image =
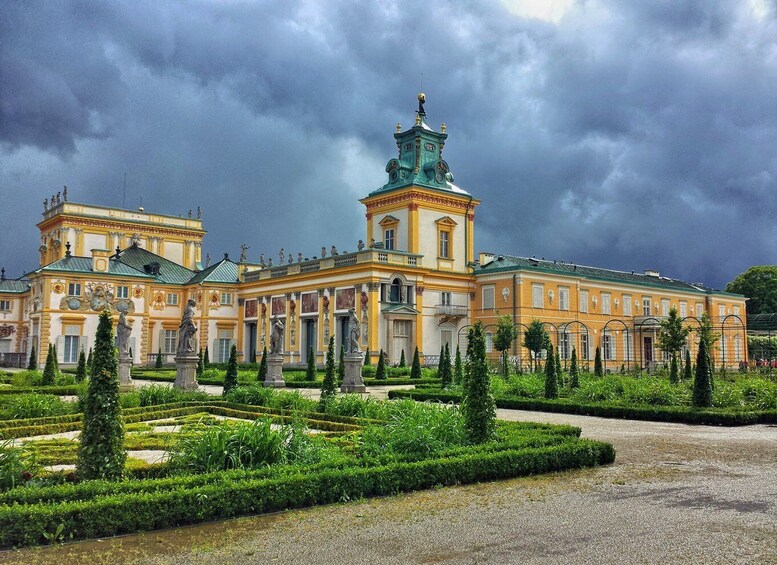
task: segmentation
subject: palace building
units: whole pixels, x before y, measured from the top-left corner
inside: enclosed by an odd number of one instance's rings
[[[227,257],[212,265],[202,265],[202,211],[181,217],[79,204],[56,197],[45,203],[40,229],[40,267],[19,281],[0,277],[0,363],[24,365],[33,344],[42,364],[49,344],[56,344],[60,364],[76,364],[79,352],[92,346],[99,311],[124,311],[133,328],[129,343],[135,364],[152,363],[160,351],[170,364],[176,349],[178,324],[187,299],[195,299],[200,346],[209,348],[211,361],[225,362],[234,343],[243,362],[255,361],[269,341],[270,324],[278,318],[285,322],[285,364],[305,364],[311,352],[321,365],[331,336],[339,349],[347,335],[350,310],[361,320],[361,349],[369,349],[374,363],[381,349],[396,363],[403,352],[409,358],[417,346],[427,364],[435,364],[442,346],[464,344],[467,326],[483,321],[490,353],[497,319],[508,314],[520,331],[535,319],[542,321],[563,357],[568,358],[574,345],[582,359],[592,359],[594,348],[600,346],[611,370],[622,364],[648,367],[663,360],[657,341],[658,324],[674,305],[686,323],[694,326],[705,311],[723,334],[714,359],[731,367],[746,359],[745,298],[661,276],[657,272],[629,273],[508,255],[475,254],[475,209],[481,202],[456,185],[443,153],[447,137],[445,123],[437,131],[428,125],[421,94],[413,127],[393,133],[398,153],[386,163],[386,183],[361,199],[366,217],[364,236],[353,251],[324,250],[312,259],[280,254],[277,262],[249,263],[244,253],[236,263]],[[516,360],[527,364],[528,354],[518,337],[510,352]]]

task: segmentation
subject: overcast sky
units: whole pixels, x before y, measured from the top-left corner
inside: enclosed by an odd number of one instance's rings
[[[67,185],[73,201],[121,207],[124,172],[127,179],[126,206],[174,215],[203,207],[207,250],[215,260],[228,250],[236,259],[241,242],[250,245],[249,259],[277,255],[279,248],[313,257],[323,244],[351,251],[365,234],[364,210],[357,200],[386,182],[385,163],[397,153],[392,135],[397,122],[412,126],[422,74],[430,125],[449,127],[445,155],[458,184],[483,201],[476,215],[476,249],[491,252],[551,258],[623,270],[659,269],[665,275],[721,287],[752,264],[777,264],[777,0],[682,0],[618,1],[596,0],[344,2],[139,2],[0,2],[0,262],[12,277],[37,267],[38,231],[43,199]]]

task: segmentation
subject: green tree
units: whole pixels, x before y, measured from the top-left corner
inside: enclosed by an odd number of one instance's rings
[[[76,382],[81,382],[85,379],[87,375],[86,362],[86,357],[84,352],[82,348],[79,354],[78,364],[77,366],[75,378]]]
[[[156,358],[155,367],[159,369],[163,367],[163,363],[162,356],[161,348],[159,348],[158,351]]]
[[[453,375],[455,384],[462,384],[463,378],[463,367],[460,349],[459,345],[457,344],[455,360]]]
[[[326,407],[330,399],[333,399],[336,395],[335,361],[334,346],[334,337],[331,337],[329,343],[326,358],[326,369],[324,378],[322,384],[319,407],[322,412],[326,410]]]
[[[557,348],[555,351],[555,358],[554,362],[555,364],[555,368],[558,384],[558,388],[560,389],[564,387],[563,372],[559,352]]]
[[[400,361],[399,363],[399,367],[402,368],[406,367],[406,361],[404,348],[403,350],[402,348]]]
[[[364,362],[364,366],[370,366],[371,364],[371,355],[370,350],[368,347],[365,354]]]
[[[196,377],[198,380],[202,377],[204,369],[203,354],[203,350],[200,346],[198,356],[198,361],[196,369]]]
[[[52,345],[49,345],[48,351],[43,373],[42,382],[43,385],[53,385],[55,380],[56,372],[56,366],[54,349]]]
[[[746,312],[748,316],[764,313],[772,313],[777,312],[777,265],[752,266],[726,285],[726,292],[741,294],[748,298],[746,305]]]
[[[210,364],[209,351],[208,347],[206,344],[203,360],[204,368],[206,369],[210,368]]]
[[[58,358],[58,354],[56,346],[56,344],[54,344],[52,348],[53,348],[53,358],[52,356],[53,361],[55,374],[59,374],[60,370],[59,371]]]
[[[83,479],[119,479],[123,476],[126,457],[123,445],[124,431],[119,400],[119,385],[117,361],[114,351],[113,325],[111,316],[106,308],[100,315],[94,346],[94,365],[84,404],[83,422],[78,451],[76,474]]]
[[[512,321],[509,315],[499,316],[493,344],[494,349],[500,352],[501,362],[501,373],[506,380],[509,376],[508,351],[517,337],[517,330]]]
[[[415,379],[421,379],[421,371],[419,353],[417,346],[415,349],[410,375],[410,378]]]
[[[709,315],[705,311],[702,315],[699,326],[696,330],[698,334],[700,342],[704,342],[706,347],[707,361],[710,371],[710,382],[713,389],[714,389],[714,381],[712,377],[714,365],[712,359],[712,353],[716,347],[715,344],[720,337],[720,334],[714,331],[714,327]]]
[[[532,370],[537,371],[538,362],[540,353],[543,349],[547,349],[550,342],[550,338],[541,321],[537,320],[532,320],[524,334],[523,346],[530,350],[532,354]]]
[[[712,400],[712,377],[711,379],[712,368],[709,362],[710,358],[707,352],[707,343],[702,339],[699,344],[699,349],[697,355],[695,376],[693,384],[692,402],[694,407],[707,407],[711,406]]]
[[[577,360],[576,348],[573,346],[571,355],[570,370],[570,388],[579,388],[580,384],[579,379],[579,372]]]
[[[554,399],[558,397],[558,380],[555,367],[555,357],[552,343],[551,345],[550,343],[547,350],[547,359],[545,367],[545,398],[550,399]]]
[[[381,348],[379,355],[378,364],[376,370],[376,380],[386,380],[387,377],[386,373],[386,369],[385,358],[383,350]]]
[[[447,342],[442,349],[440,363],[438,369],[438,373],[441,380],[441,384],[442,388],[447,388],[452,384],[453,376],[452,372],[450,350]]]
[[[266,379],[268,370],[267,363],[267,349],[266,344],[263,348],[262,358],[259,365],[258,374],[258,382],[263,383]],[[206,349],[206,357],[207,355],[207,347]]]
[[[601,351],[600,347],[597,346],[595,351],[594,372],[597,377],[602,377],[604,374],[602,360]]]
[[[671,354],[670,375],[670,382],[675,383],[679,383],[679,374],[677,358],[677,354],[686,344],[690,328],[684,326],[676,308],[674,306],[670,308],[668,317],[660,322],[660,327],[658,335],[658,339],[659,347],[664,351]]]
[[[339,381],[342,381],[345,375],[345,366],[344,362],[345,348],[342,344],[339,353],[339,358],[337,368],[337,376]]]
[[[38,366],[37,354],[36,349],[34,345],[32,345],[28,363],[27,369],[32,371],[37,370]]]
[[[485,342],[482,323],[478,322],[468,331],[468,341],[465,384],[461,408],[465,429],[469,443],[474,444],[484,443],[490,440],[495,436],[496,420],[496,408],[491,388],[485,349]]]
[[[306,374],[306,380],[311,382],[316,380],[317,373],[316,368],[315,355],[314,350],[310,346],[308,354]]]
[[[691,357],[690,350],[686,347],[685,356],[684,379],[689,383],[693,377],[691,362]]]
[[[93,366],[93,351],[91,347],[90,346],[87,358],[87,369],[90,376],[92,374]]]
[[[229,391],[238,386],[238,379],[237,352],[236,345],[232,345],[225,375],[222,396],[226,396]]]

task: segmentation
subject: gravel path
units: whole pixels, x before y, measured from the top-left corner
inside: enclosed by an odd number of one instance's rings
[[[613,466],[436,490],[229,521],[161,532],[2,554],[0,559],[13,563],[230,563],[359,564],[438,563],[777,563],[777,426],[722,428],[604,419],[587,417],[500,410],[499,418],[573,424],[583,427],[584,436],[612,442],[619,453]]]

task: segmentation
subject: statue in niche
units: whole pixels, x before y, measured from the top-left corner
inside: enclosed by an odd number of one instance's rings
[[[189,354],[196,354],[196,350],[195,335],[197,331],[197,327],[194,322],[194,308],[196,305],[196,300],[189,299],[185,308],[179,328],[177,351],[178,355],[185,356]]]
[[[270,354],[283,354],[284,344],[284,335],[285,327],[283,321],[280,319],[276,319],[272,324],[272,328],[270,336]]]
[[[125,357],[129,356],[129,344],[132,327],[127,321],[125,312],[121,310],[117,326],[117,345],[120,357]]]
[[[348,326],[349,330],[349,340],[348,353],[361,353],[360,344],[360,338],[361,334],[360,323],[355,313],[355,309],[351,308],[348,312],[349,318]]]
[[[326,257],[327,253],[326,249],[323,245],[322,247],[321,250],[321,257],[322,259]]]

